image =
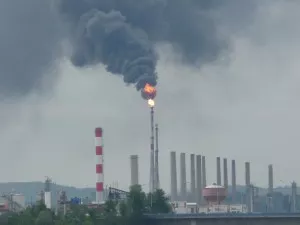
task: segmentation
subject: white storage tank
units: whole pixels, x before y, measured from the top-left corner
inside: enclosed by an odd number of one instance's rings
[[[44,202],[47,208],[50,209],[51,209],[51,192],[45,192],[44,195]]]

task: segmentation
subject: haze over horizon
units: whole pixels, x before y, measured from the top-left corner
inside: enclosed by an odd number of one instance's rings
[[[230,49],[222,53],[215,61],[206,63],[200,67],[182,63],[181,55],[176,52],[169,43],[161,43],[154,45],[159,57],[157,65],[158,79],[155,115],[160,129],[160,176],[161,186],[168,191],[170,187],[170,151],[192,153],[205,155],[207,159],[207,184],[216,182],[216,156],[237,160],[237,184],[244,184],[244,161],[251,161],[251,182],[258,186],[267,187],[268,164],[273,164],[275,186],[287,185],[293,180],[300,183],[297,173],[300,169],[298,149],[300,148],[300,105],[297,100],[300,95],[299,83],[300,79],[300,27],[296,24],[299,18],[300,2],[291,0],[269,0],[262,2],[256,1],[256,8],[249,13],[242,13],[247,9],[240,4],[234,8],[232,4],[222,8],[216,16],[218,31],[230,38]],[[52,56],[56,56],[55,65],[51,70],[36,69],[34,75],[43,74],[40,84],[36,90],[29,86],[21,92],[22,97],[11,98],[1,92],[0,111],[0,135],[1,163],[0,182],[43,180],[47,175],[57,183],[83,187],[95,185],[95,165],[94,132],[95,127],[100,126],[104,129],[104,181],[107,186],[117,181],[120,188],[127,188],[130,182],[129,154],[139,154],[140,183],[146,185],[149,181],[149,110],[146,103],[133,87],[125,85],[120,77],[108,73],[102,64],[85,68],[75,68],[70,61],[70,46],[64,34],[56,33],[54,27],[47,35],[53,34],[53,42],[58,50],[36,63],[47,62]],[[13,26],[25,16],[29,16],[34,12],[43,12],[44,5],[36,0],[30,0],[30,4],[21,9],[12,16],[1,11],[6,6],[20,3],[19,0],[0,1],[0,23],[7,29],[0,29],[0,47],[9,45],[7,37],[22,38],[23,31]],[[40,24],[44,20],[31,24],[42,33],[47,27]],[[28,53],[23,55],[30,58],[35,49],[23,47]],[[48,51],[42,41],[38,46],[42,54]],[[229,19],[219,21],[218,16]],[[22,61],[15,60],[15,67]],[[189,168],[189,160],[187,156],[187,168]],[[39,40],[46,37],[35,37]],[[20,46],[26,43],[19,42]]]

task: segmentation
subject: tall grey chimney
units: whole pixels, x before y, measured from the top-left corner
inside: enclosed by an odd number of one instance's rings
[[[220,157],[218,157],[216,158],[217,168],[217,185],[221,185],[221,162]]]
[[[191,163],[190,161],[191,171],[191,181],[190,186],[191,184],[191,188],[190,192],[191,190],[192,199],[196,199],[196,180],[195,165],[195,154],[191,154],[190,157]]]
[[[223,170],[224,176],[223,174],[224,178],[224,186],[227,190],[228,188],[228,171],[227,164],[227,160],[225,157],[223,160]]]
[[[232,160],[231,163],[232,179],[232,198],[234,204],[236,200],[236,165],[235,160]]]
[[[196,191],[197,191],[196,193],[197,203],[200,204],[202,203],[202,170],[201,159],[201,155],[197,155],[196,158],[197,175],[197,186]]]
[[[246,162],[245,165],[245,182],[246,186],[249,186],[251,182],[250,181],[250,162]]]
[[[252,207],[251,207],[252,205],[252,201],[251,203],[252,195],[252,190],[250,178],[250,162],[245,162],[245,178],[246,194],[246,203],[249,211]]]
[[[178,196],[177,193],[177,174],[176,157],[176,152],[171,152],[170,154],[171,164],[170,162],[171,168],[170,167],[171,173],[171,201],[176,201]]]
[[[138,162],[138,155],[132,155],[130,156],[131,166],[131,185],[135,185],[139,184],[139,179]]]
[[[202,188],[205,188],[206,186],[206,161],[205,156],[202,156]]]
[[[272,195],[273,191],[273,167],[274,166],[270,165],[268,167],[268,191],[269,195]]]
[[[297,204],[297,186],[296,182],[293,181],[292,184],[292,193],[291,206],[291,210],[292,212],[296,212],[297,208],[296,206]]]
[[[180,181],[181,185],[181,198],[184,200],[186,200],[187,196],[187,189],[186,185],[187,187],[186,174],[186,166],[185,157],[185,153],[180,153],[180,173],[181,183]]]

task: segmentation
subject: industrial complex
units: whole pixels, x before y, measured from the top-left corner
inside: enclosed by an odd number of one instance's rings
[[[289,194],[274,191],[273,178],[273,166],[268,164],[268,191],[260,193],[259,188],[254,186],[251,182],[251,167],[250,162],[245,162],[245,185],[237,185],[236,180],[236,162],[233,158],[229,163],[227,158],[216,157],[216,182],[212,184],[207,184],[206,163],[206,156],[195,154],[177,153],[173,150],[170,154],[170,190],[169,197],[174,213],[183,214],[191,214],[200,213],[204,214],[219,213],[242,213],[265,212],[279,213],[292,212],[298,212],[299,208],[299,197],[297,194],[297,186],[295,182],[292,182]],[[125,199],[129,190],[121,190],[111,187],[105,189],[104,186],[103,140],[103,129],[98,126],[95,130],[95,146],[96,166],[95,199],[84,200],[73,196],[68,197],[66,192],[62,189],[58,194],[54,203],[51,188],[51,178],[46,177],[44,190],[41,190],[36,199],[38,201],[43,201],[47,208],[52,208],[58,213],[66,213],[71,204],[86,204],[90,207],[100,207],[108,198],[121,199]],[[159,182],[159,166],[158,125],[154,125],[153,114],[153,107],[151,107],[151,136],[151,142],[150,151],[151,155],[150,172],[150,190],[154,191],[160,187]],[[3,213],[9,211],[20,211],[26,207],[24,195],[12,192],[8,194],[3,194],[0,198],[0,212]],[[131,186],[139,184],[139,155],[129,155],[130,163]],[[190,169],[190,177],[187,179],[187,169]]]
[[[236,162],[233,158],[230,163],[227,158],[216,157],[216,182],[212,184],[207,184],[206,161],[206,156],[198,154],[191,154],[181,153],[178,155],[174,150],[170,154],[170,192],[169,198],[173,213],[178,214],[194,214],[199,213],[207,215],[213,213],[237,213],[270,212],[274,213],[297,212],[299,208],[298,203],[297,186],[295,182],[292,182],[289,195],[274,191],[273,178],[273,166],[268,164],[268,189],[266,193],[259,193],[259,188],[255,186],[251,183],[251,175],[250,162],[245,162],[245,181],[244,185],[237,185],[236,178]],[[96,166],[95,199],[86,201],[75,196],[68,198],[66,191],[62,190],[56,193],[56,200],[54,203],[51,188],[51,179],[47,177],[45,183],[45,188],[37,195],[37,201],[42,201],[47,208],[51,209],[55,208],[56,213],[66,213],[71,204],[86,204],[92,208],[101,208],[107,199],[126,199],[129,190],[120,190],[114,187],[104,188],[104,161],[103,130],[100,126],[95,129],[95,146]],[[142,92],[143,98],[147,100],[150,111],[150,164],[149,191],[153,192],[160,189],[159,168],[159,143],[158,145],[159,131],[158,124],[155,124],[154,112],[156,89],[150,85],[146,85]],[[6,194],[2,194],[0,201],[0,213],[11,211],[20,211],[26,207],[24,194],[12,193]],[[139,185],[139,170],[138,155],[130,155],[131,185]],[[187,183],[187,165],[189,165],[190,171],[190,177]],[[229,176],[228,167],[231,167],[231,182],[229,182]],[[179,157],[179,170],[178,168],[177,159]],[[178,170],[180,175],[180,179],[178,179]]]

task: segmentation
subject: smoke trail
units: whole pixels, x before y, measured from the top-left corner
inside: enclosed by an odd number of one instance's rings
[[[59,53],[59,43],[61,39],[58,29],[58,21],[55,20],[55,16],[51,11],[49,1],[31,0],[26,0],[26,4],[21,0],[2,0],[0,3],[0,87],[0,96],[4,98],[11,97],[20,97],[40,88],[44,77],[52,66]],[[53,79],[51,77],[49,81]]]
[[[67,20],[71,22],[74,52],[72,58],[73,64],[80,67],[101,63],[105,65],[107,70],[112,73],[123,75],[124,82],[128,84],[136,84],[138,90],[144,86],[145,82],[155,85],[157,77],[156,72],[157,57],[154,50],[154,45],[159,42],[170,42],[178,52],[182,54],[185,62],[190,63],[204,63],[215,59],[220,51],[225,47],[224,43],[219,37],[210,10],[216,8],[223,1],[216,0],[210,1],[188,0],[93,0],[86,1],[84,0],[59,0],[59,9]]]

